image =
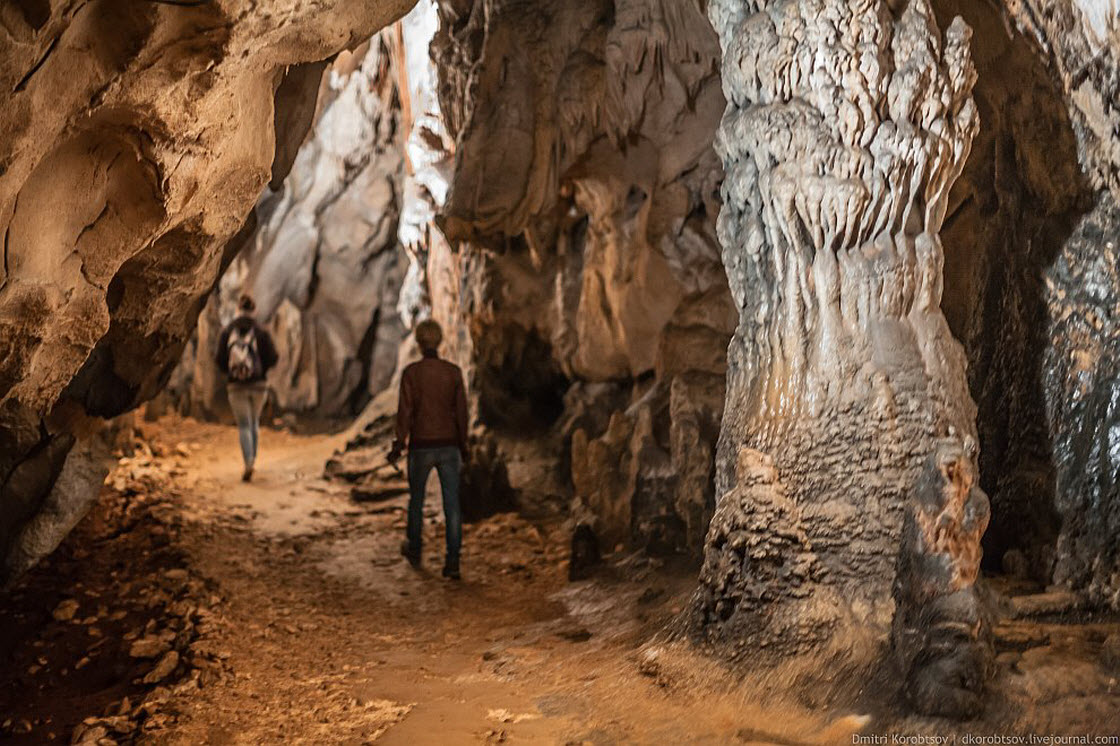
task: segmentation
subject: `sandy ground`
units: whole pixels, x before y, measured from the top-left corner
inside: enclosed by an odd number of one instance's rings
[[[222,673],[181,685],[160,706],[160,716],[132,734],[89,743],[232,744],[605,744],[741,743],[759,740],[758,733],[779,733],[795,742],[838,741],[821,731],[828,715],[766,711],[713,670],[710,681],[693,665],[684,679],[669,675],[667,666],[642,665],[642,647],[684,602],[693,573],[636,556],[623,564],[626,582],[610,569],[593,581],[566,582],[567,534],[560,527],[534,526],[508,513],[465,527],[462,582],[441,579],[443,526],[434,474],[427,504],[423,569],[413,570],[398,554],[404,527],[404,498],[361,504],[351,501],[347,488],[322,478],[323,464],[344,441],[340,436],[298,436],[266,429],[255,481],[243,484],[235,429],[170,418],[145,428],[145,436],[163,456],[138,462],[155,475],[152,489],[174,497],[158,509],[173,512],[173,563],[194,578],[215,603],[201,642]],[[68,677],[65,659],[48,664],[63,673],[45,687],[19,743],[68,741],[71,721],[91,712],[58,707],[59,693],[77,702],[75,670]],[[60,571],[80,575],[91,559],[83,549],[62,550]],[[105,710],[112,713],[122,692],[145,693],[126,683],[114,688]],[[62,588],[43,608],[80,591]],[[62,649],[63,632],[49,632],[42,632]],[[148,622],[146,632],[157,632],[165,622]],[[165,573],[159,568],[119,571]]]
[[[733,679],[713,663],[678,647],[660,645],[658,633],[686,602],[696,571],[637,555],[616,558],[592,580],[569,584],[566,577],[568,533],[560,525],[531,524],[510,513],[465,526],[462,582],[441,579],[443,529],[435,477],[429,485],[423,569],[414,570],[398,554],[404,530],[404,497],[357,504],[346,486],[323,479],[323,465],[344,440],[343,436],[300,436],[266,429],[256,479],[243,484],[235,429],[167,418],[144,426],[143,454],[123,460],[97,507],[56,554],[0,598],[0,741],[16,744],[409,744],[802,744],[853,743],[852,734],[902,726],[911,733],[969,732],[917,720],[890,723],[770,700],[767,691]],[[1022,626],[1011,637],[1024,652],[1003,653],[1002,685],[1016,700],[994,710],[1051,728],[1114,729],[1120,693],[1098,661],[1101,640],[1117,626],[1103,628]],[[152,655],[136,649],[167,641]]]
[[[641,672],[639,649],[683,602],[694,578],[635,557],[628,582],[601,579],[572,585],[566,579],[567,532],[536,527],[508,514],[465,527],[462,582],[441,579],[443,528],[436,477],[429,482],[423,569],[414,571],[398,554],[404,528],[404,498],[368,505],[352,503],[347,489],[321,479],[322,466],[343,440],[339,437],[300,437],[266,431],[258,474],[250,485],[238,481],[240,462],[232,430],[177,421],[162,435],[180,440],[190,454],[176,480],[183,487],[185,513],[200,524],[243,523],[245,532],[214,534],[191,552],[199,570],[224,590],[230,627],[240,630],[231,660],[237,677],[191,701],[166,744],[320,743],[441,744],[500,742],[533,744],[742,743],[759,729],[774,729],[763,711],[735,693],[708,686],[676,685]],[[776,730],[810,740],[824,722],[808,715]]]

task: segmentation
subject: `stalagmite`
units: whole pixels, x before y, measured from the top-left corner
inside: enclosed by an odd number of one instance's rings
[[[950,188],[963,167],[979,123],[970,93],[976,76],[969,57],[970,28],[956,18],[942,37],[927,1],[914,0],[897,8],[872,0],[788,0],[761,3],[720,0],[709,11],[724,50],[723,83],[729,102],[716,142],[727,173],[719,229],[728,277],[741,320],[729,351],[728,392],[719,445],[716,515],[709,530],[692,620],[695,637],[736,657],[762,662],[811,653],[855,671],[873,665],[895,611],[891,594],[906,508],[941,437],[975,437],[975,409],[966,384],[964,354],[941,313],[943,251],[939,237]],[[963,552],[979,555],[980,531],[962,533]],[[975,453],[968,453],[967,471],[976,473]],[[972,594],[972,575],[957,591]],[[903,582],[930,582],[919,573]]]

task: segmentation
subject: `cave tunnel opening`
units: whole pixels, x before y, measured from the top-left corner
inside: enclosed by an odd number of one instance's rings
[[[961,177],[954,185],[942,234],[945,255],[942,309],[953,333],[966,349],[970,390],[977,405],[977,426],[980,443],[980,482],[991,502],[991,521],[983,539],[983,570],[1047,582],[1061,521],[1056,509],[1056,473],[1044,382],[1044,352],[1049,344],[1045,270],[1053,263],[1080,216],[1090,208],[1091,191],[1079,165],[1075,135],[1062,94],[1041,53],[1024,37],[1010,30],[997,6],[965,0],[937,0],[933,5],[943,25],[959,14],[974,30],[972,53],[979,77],[973,92],[982,123]]]
[[[348,426],[393,379],[405,330],[397,304],[408,260],[398,237],[405,169],[400,82],[401,52],[387,35],[378,35],[354,48],[317,62],[288,67],[274,93],[276,148],[271,180],[263,190],[242,233],[231,242],[231,254],[208,300],[185,354],[156,407],[169,404],[184,414],[230,422],[233,416],[225,403],[225,380],[211,369],[220,330],[236,316],[239,297],[246,293],[255,299],[257,321],[274,337],[280,360],[272,374],[265,419],[305,432],[337,431]]]

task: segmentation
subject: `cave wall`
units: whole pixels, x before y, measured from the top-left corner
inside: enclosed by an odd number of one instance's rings
[[[720,1],[709,8],[724,51],[723,83],[729,101],[716,142],[727,172],[719,230],[740,322],[729,351],[728,391],[718,455],[717,507],[708,532],[699,589],[684,623],[694,638],[727,657],[776,662],[806,655],[830,671],[818,684],[880,670],[888,647],[895,654],[888,668],[913,707],[924,714],[969,718],[980,711],[991,655],[978,576],[983,553],[988,568],[1079,591],[1091,604],[1117,607],[1118,499],[1115,482],[1115,226],[1116,16],[1086,3],[1011,1],[1003,6],[952,1],[873,3],[787,1],[771,3]]]
[[[99,1],[74,4],[5,3],[0,8],[0,83],[8,93],[0,118],[0,228],[4,237],[0,284],[0,552],[3,580],[21,571],[59,541],[95,495],[107,465],[94,442],[98,421],[129,409],[159,391],[178,359],[204,301],[265,183],[270,180],[278,143],[303,139],[302,117],[277,116],[273,98],[288,74],[359,43],[409,8],[406,0],[385,0],[357,5],[330,2],[312,7],[296,2],[171,4]]]
[[[478,424],[492,434],[539,433],[552,424],[561,475],[578,500],[574,511],[591,522],[608,546],[632,544],[658,549],[698,551],[713,501],[714,447],[722,405],[725,350],[735,321],[714,230],[722,171],[710,143],[724,103],[718,76],[719,47],[700,4],[653,0],[510,3],[440,3],[441,26],[433,41],[441,120],[454,141],[448,191],[434,218],[442,245],[428,249],[425,270],[431,313],[450,330],[450,353],[467,371]]]
[[[168,386],[168,393],[178,410],[206,417],[227,414],[224,380],[213,371],[214,346],[222,329],[236,314],[237,299],[246,291],[256,299],[258,320],[272,332],[280,358],[270,377],[273,411],[303,425],[348,420],[391,382],[404,332],[396,307],[407,259],[397,240],[404,174],[396,72],[390,48],[391,32],[385,32],[315,72],[309,97],[312,120],[308,137],[293,155],[290,171],[277,190],[264,192],[255,209],[257,227],[246,246],[226,270],[198,322],[197,332]]]
[[[935,4],[943,22],[959,12],[975,31],[974,57],[979,75],[974,92],[982,124],[963,174],[950,195],[951,208],[942,233],[946,244],[944,310],[950,326],[967,351],[970,387],[978,405],[981,484],[992,500],[992,522],[984,540],[986,569],[1049,581],[1062,520],[1055,503],[1057,474],[1050,412],[1054,390],[1047,384],[1048,352],[1065,343],[1048,328],[1051,284],[1046,275],[1092,200],[1092,188],[1078,161],[1077,140],[1058,81],[1029,38],[1010,32],[996,7],[951,1]]]
[[[1114,260],[1116,198],[1111,124],[1116,119],[1114,53],[1109,41],[1117,19],[1089,3],[1007,3],[1005,7],[946,0],[934,4],[943,23],[959,12],[975,31],[976,98],[982,125],[961,178],[954,187],[943,235],[946,245],[944,310],[950,326],[967,351],[970,388],[978,405],[981,484],[992,500],[992,521],[984,540],[985,568],[1085,592],[1090,603],[1117,606],[1119,577],[1116,538],[1120,500],[1115,483],[1116,459],[1111,444],[1115,329],[1107,310],[1116,287],[1108,268]]]
[[[844,639],[843,629],[886,630],[893,603],[928,603],[890,588],[922,515],[914,485],[945,477],[944,495],[983,513],[970,479],[992,497],[991,527],[983,540],[989,566],[1084,591],[1097,603],[1120,605],[1116,428],[1118,175],[1116,18],[1087,0],[1008,0],[1000,7],[957,0],[926,2],[583,0],[427,0],[374,46],[361,46],[412,2],[351,5],[130,4],[101,0],[78,5],[6,4],[0,7],[0,80],[12,92],[0,118],[0,506],[0,576],[6,579],[49,551],[93,497],[108,455],[100,423],[155,395],[169,380],[205,413],[219,406],[221,386],[205,362],[238,288],[252,286],[287,355],[276,389],[281,409],[347,415],[386,384],[410,347],[394,348],[403,330],[429,314],[446,326],[446,353],[467,371],[477,438],[491,455],[501,439],[538,439],[556,448],[554,470],[606,543],[698,552],[717,502],[693,617],[701,639],[738,645],[795,631],[801,646]],[[980,530],[961,519],[956,544],[936,560],[968,580]],[[981,40],[970,56],[960,13]],[[749,561],[738,540],[760,541]],[[953,478],[936,475],[950,452]]]
[[[1116,483],[1120,456],[1113,434],[1117,427],[1116,340],[1120,329],[1115,322],[1117,221],[1120,192],[1120,143],[1115,124],[1120,118],[1120,45],[1116,42],[1120,21],[1107,5],[1078,0],[1022,0],[1005,4],[1007,13],[1015,28],[1031,41],[1057,85],[1075,138],[1078,162],[1087,185],[1062,241],[1049,247],[1050,259],[1041,272],[1042,332],[1046,342],[1041,361],[1041,386],[1046,407],[1053,473],[1052,510],[1058,517],[1056,534],[1037,568],[1044,580],[1085,593],[1091,602],[1120,608],[1120,545],[1115,541],[1120,524],[1120,489]]]

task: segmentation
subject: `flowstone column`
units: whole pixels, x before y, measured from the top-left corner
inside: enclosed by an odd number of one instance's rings
[[[728,103],[715,144],[727,171],[718,226],[730,286],[739,309],[740,323],[729,350],[728,390],[718,456],[717,510],[708,533],[704,565],[691,619],[696,635],[734,657],[775,660],[813,651],[861,666],[881,656],[894,613],[892,590],[907,505],[916,499],[921,470],[944,436],[961,442],[975,434],[975,407],[967,388],[964,351],[952,337],[940,309],[943,255],[939,235],[951,186],[963,167],[979,121],[970,93],[976,76],[969,55],[970,29],[957,17],[942,37],[926,0],[890,4],[876,0],[713,0],[708,11],[723,48],[723,84]],[[959,559],[946,553],[933,563],[950,566]]]

